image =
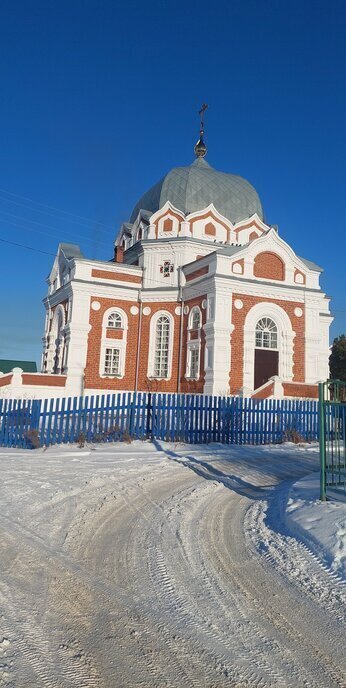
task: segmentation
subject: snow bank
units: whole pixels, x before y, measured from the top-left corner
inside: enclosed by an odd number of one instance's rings
[[[346,579],[346,502],[333,500],[323,502],[319,501],[320,478],[319,473],[311,473],[297,482],[290,488],[285,515],[287,529],[306,543],[305,544],[337,574]]]

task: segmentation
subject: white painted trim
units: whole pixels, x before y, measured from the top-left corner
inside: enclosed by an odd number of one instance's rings
[[[188,328],[189,330],[193,329],[192,327],[193,313],[197,311],[198,311],[200,320],[200,324],[198,329],[200,332],[200,330],[202,326],[202,315],[201,310],[198,305],[194,305],[196,306],[192,306],[190,311],[188,324]]]
[[[107,309],[103,314],[102,327],[102,332],[100,346],[99,371],[99,375],[102,379],[123,378],[125,373],[127,342],[128,320],[126,312],[117,306],[114,306]],[[118,349],[120,353],[119,356],[119,374],[115,375],[107,374],[104,371],[106,348]],[[122,339],[107,337],[107,329],[107,325],[109,316],[114,312],[119,313],[122,319],[123,328],[115,330],[123,333]]]
[[[54,373],[54,362],[57,355],[58,358],[58,370],[61,372],[63,362],[62,358],[63,352],[64,335],[65,335],[64,329],[66,324],[65,310],[62,304],[58,304],[55,309],[50,329],[46,334],[47,341],[48,345],[44,354],[44,372],[50,373]]]
[[[150,224],[153,225],[160,219],[164,217],[168,213],[172,212],[176,214],[183,220],[185,219],[184,213],[180,210],[175,207],[169,200],[163,206],[150,216]]]
[[[119,313],[122,319],[123,326],[121,329],[125,331],[128,329],[128,318],[126,312],[121,308],[117,306],[112,306],[105,311],[103,315],[102,326],[102,330],[107,329],[107,324],[109,316],[113,313]]]
[[[172,362],[173,352],[174,330],[174,319],[171,313],[165,310],[160,310],[153,315],[150,322],[149,347],[147,377],[150,379],[159,379],[170,380],[172,376]],[[168,376],[164,378],[158,377],[154,375],[154,369],[156,345],[156,329],[157,321],[161,316],[165,316],[169,318],[170,323],[169,338],[168,374]]]
[[[200,376],[201,354],[201,343],[199,338],[197,339],[189,341],[187,347],[187,352],[186,369],[185,378],[188,380],[199,380]],[[199,354],[198,361],[198,367],[197,376],[191,377],[191,354],[192,350],[198,350]]]
[[[275,304],[268,302],[261,302],[252,307],[245,318],[244,329],[244,348],[243,371],[243,387],[252,391],[254,390],[254,363],[255,341],[255,331],[257,322],[263,317],[269,317],[275,322],[278,332],[279,372],[278,376],[283,380],[288,381],[292,381],[293,377],[293,341],[295,336],[289,316],[282,308]]]

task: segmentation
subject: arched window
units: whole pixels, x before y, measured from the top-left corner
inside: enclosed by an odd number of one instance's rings
[[[190,320],[190,329],[199,329],[201,325],[201,313],[199,308],[198,307],[194,307],[191,311]]]
[[[122,316],[117,311],[111,313],[108,317],[107,322],[107,326],[108,328],[117,329],[123,329],[123,321]]]
[[[257,323],[256,328],[256,348],[271,349],[277,349],[278,343],[277,331],[277,327],[274,321],[269,318],[265,317],[260,319]]]
[[[47,333],[46,341],[47,345],[45,356],[44,371],[51,373],[58,374],[63,372],[63,363],[65,359],[64,351],[65,347],[65,334],[64,330],[65,324],[65,311],[62,305],[60,303],[56,308],[53,316],[49,330]]]
[[[168,378],[169,374],[169,357],[170,335],[170,320],[166,315],[161,315],[156,322],[155,343],[154,370],[154,376],[161,378]]]

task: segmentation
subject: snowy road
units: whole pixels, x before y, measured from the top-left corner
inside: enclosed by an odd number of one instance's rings
[[[307,548],[286,533],[281,512],[289,482],[316,469],[317,452],[284,447],[205,447],[136,443],[117,447],[99,447],[94,451],[66,447],[30,452],[15,450],[0,453],[1,475],[0,508],[0,686],[22,688],[94,688],[171,687],[177,688],[266,687],[345,687],[343,679],[345,637],[342,625],[346,590],[338,578],[320,564]]]

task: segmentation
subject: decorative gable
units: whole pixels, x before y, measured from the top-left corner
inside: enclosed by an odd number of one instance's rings
[[[246,221],[242,221],[236,224],[234,228],[237,243],[243,245],[252,241],[258,238],[268,231],[270,228],[259,218],[257,214],[255,214]]]
[[[214,208],[213,204],[212,204],[203,210],[193,213],[187,216],[186,220],[190,223],[191,233],[194,238],[200,239],[213,240],[222,243],[229,243],[235,240],[233,232],[233,225]]]
[[[151,216],[150,221],[150,229],[148,238],[172,237],[178,236],[180,230],[181,222],[184,221],[184,215],[168,202],[164,206]]]

